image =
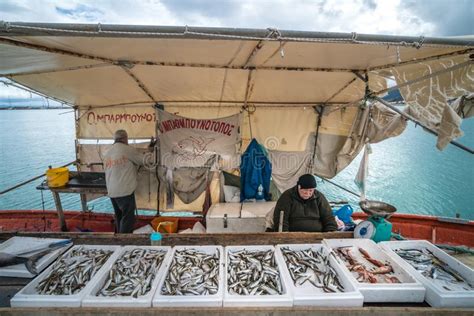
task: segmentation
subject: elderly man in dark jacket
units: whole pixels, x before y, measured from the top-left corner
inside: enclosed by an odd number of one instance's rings
[[[310,174],[305,174],[300,177],[296,186],[285,191],[278,200],[274,210],[274,231],[278,231],[280,216],[280,212],[284,211],[282,230],[287,231],[322,232],[334,231],[338,228],[330,206],[323,194],[316,190],[316,181],[314,176]]]

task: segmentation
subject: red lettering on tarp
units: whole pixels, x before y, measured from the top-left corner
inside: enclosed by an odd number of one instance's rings
[[[163,133],[178,129],[196,129],[216,132],[224,135],[231,136],[235,126],[228,123],[224,122],[209,120],[201,120],[178,118],[180,119],[171,119],[163,121],[158,124],[158,130]]]
[[[156,113],[137,113],[133,114],[123,113],[107,113],[99,114],[93,111],[89,111],[87,114],[86,119],[87,124],[92,125],[96,125],[100,123],[105,124],[114,124],[131,123],[154,122],[156,121]]]
[[[89,125],[93,125],[97,124],[96,121],[96,117],[94,112],[89,112],[87,116],[87,122]]]

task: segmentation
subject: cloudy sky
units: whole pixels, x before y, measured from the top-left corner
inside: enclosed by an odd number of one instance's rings
[[[66,1],[14,0],[0,0],[0,21],[79,23],[126,24],[207,26],[250,28],[263,28],[272,27],[280,29],[316,31],[352,32],[360,33],[423,36],[457,36],[474,34],[474,0],[272,0],[121,0],[70,0]],[[7,98],[11,101],[18,98],[29,97],[29,93],[23,93],[13,88],[6,88],[0,85],[0,100]]]

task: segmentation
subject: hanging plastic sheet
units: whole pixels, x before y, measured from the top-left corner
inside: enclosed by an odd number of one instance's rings
[[[449,108],[448,100],[470,94],[474,89],[474,67],[468,55],[459,56],[393,68],[392,71],[398,85],[406,83],[411,83],[399,89],[405,101],[409,105],[405,111],[413,117],[438,132],[439,136],[437,148],[441,150],[452,140],[462,135],[460,128],[461,122],[461,117],[453,110]],[[427,77],[423,80],[419,81],[417,79]]]

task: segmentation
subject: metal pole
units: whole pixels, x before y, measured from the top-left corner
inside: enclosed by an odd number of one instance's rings
[[[282,232],[283,230],[283,225],[284,215],[284,211],[280,211],[279,218],[279,225],[278,232]]]
[[[318,177],[325,181],[326,181],[343,190],[356,196],[360,198],[360,195],[352,191],[337,184],[336,183],[329,180],[325,178],[319,177],[321,176],[315,175]]]
[[[60,226],[61,231],[66,232],[68,231],[67,225],[66,223],[64,214],[60,197],[58,192],[54,191],[51,191],[53,196],[53,197],[56,207],[58,215],[58,218]]]
[[[405,113],[393,105],[388,102],[377,96],[371,96],[371,97],[402,116],[407,119],[412,121],[418,125],[422,126],[425,129],[431,133],[437,136],[438,136],[438,133],[434,130],[428,127],[427,126],[411,116],[409,114]],[[474,154],[474,150],[453,140],[449,142],[459,148],[471,154]]]
[[[20,187],[33,181],[45,176],[45,174],[42,174],[20,183],[14,186],[0,192],[0,195],[4,194],[15,189]],[[62,166],[60,167],[66,167],[76,162],[76,160]]]
[[[0,36],[63,36],[78,37],[88,35],[96,37],[130,37],[137,38],[141,37],[150,38],[189,38],[230,40],[245,36],[250,40],[265,40],[269,41],[292,40],[296,41],[327,40],[336,40],[340,42],[381,42],[404,46],[440,45],[474,46],[474,41],[469,36],[452,38],[446,37],[434,37],[387,35],[350,33],[330,32],[321,32],[286,30],[279,30],[279,38],[268,37],[268,29],[231,28],[180,26],[155,26],[133,25],[91,24],[47,23],[33,23],[0,21]]]

